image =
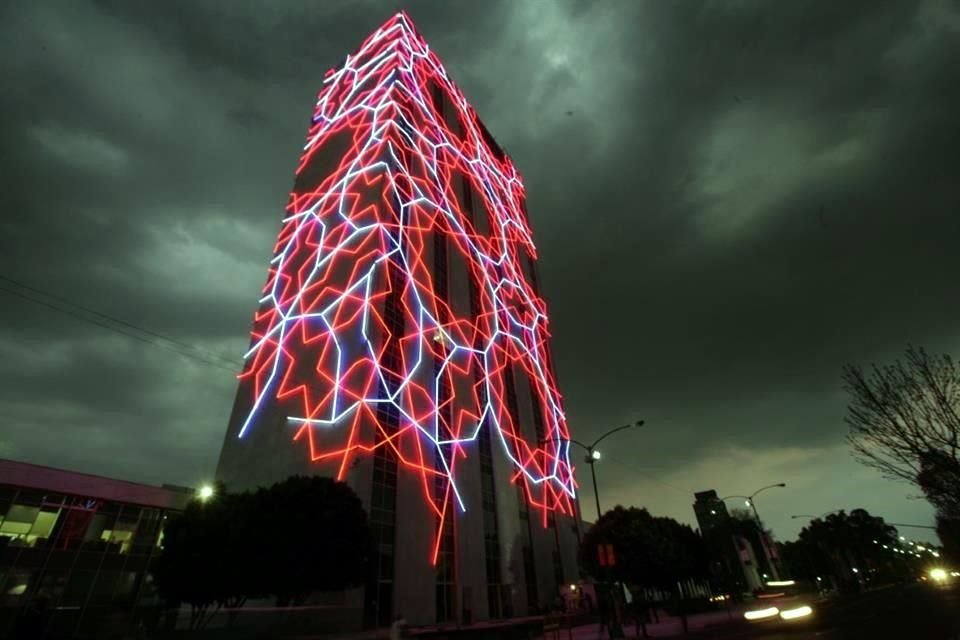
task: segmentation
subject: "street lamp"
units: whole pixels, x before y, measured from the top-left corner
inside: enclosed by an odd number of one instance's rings
[[[748,507],[752,509],[758,528],[758,533],[763,550],[773,567],[774,563],[773,560],[774,556],[771,552],[755,502],[755,496],[767,490],[775,488],[783,488],[787,485],[781,482],[762,487],[748,496],[740,495],[732,495],[718,499],[722,502],[731,498],[740,498],[745,500]],[[774,567],[776,575],[779,573],[779,567]]]
[[[212,485],[204,485],[197,491],[197,495],[199,499],[203,502],[207,501],[214,496],[215,491]]]
[[[786,484],[781,482],[765,486],[755,491],[748,496],[740,495],[731,495],[719,499],[721,502],[731,498],[740,498],[745,500],[748,507],[751,507],[758,525],[762,528],[762,524],[754,500],[755,496],[767,490],[774,488],[782,488],[786,487]]]
[[[585,450],[586,454],[584,462],[590,466],[597,513],[597,520],[599,520],[601,513],[597,481],[595,471],[595,463],[600,460],[601,456],[600,451],[596,448],[598,444],[609,436],[617,432],[627,429],[640,427],[645,424],[644,420],[637,420],[637,421],[612,429],[600,436],[589,445],[573,439],[569,439],[565,441],[579,446]],[[556,438],[541,441],[541,444],[560,439]]]

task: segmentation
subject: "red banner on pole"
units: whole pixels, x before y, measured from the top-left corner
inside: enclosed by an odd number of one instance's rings
[[[611,567],[616,565],[616,558],[613,544],[601,544],[597,546],[598,558],[599,567]]]

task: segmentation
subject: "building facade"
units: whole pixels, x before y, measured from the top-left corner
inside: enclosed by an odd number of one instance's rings
[[[264,486],[296,474],[328,475],[347,482],[365,503],[379,551],[366,587],[344,598],[365,626],[383,626],[399,613],[413,624],[505,618],[538,611],[553,603],[562,585],[578,580],[577,548],[581,534],[567,429],[552,365],[546,307],[539,288],[534,247],[520,175],[404,13],[390,19],[324,79],[256,315],[251,339],[216,476],[232,491]]]
[[[28,614],[53,638],[95,637],[105,616],[120,607],[127,613],[157,601],[148,568],[160,545],[164,523],[168,515],[182,510],[194,492],[189,489],[151,486],[7,460],[0,460],[0,637],[9,637]]]
[[[718,529],[725,527],[729,521],[730,517],[726,504],[720,500],[715,489],[694,493],[695,500],[693,508],[700,531],[705,536]]]

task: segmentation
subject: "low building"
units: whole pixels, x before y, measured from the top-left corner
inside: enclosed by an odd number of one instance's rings
[[[11,636],[16,625],[29,617],[34,625],[42,625],[53,638],[94,637],[105,616],[114,609],[139,610],[157,600],[148,568],[162,541],[163,524],[170,513],[181,511],[194,494],[192,489],[168,486],[158,487],[20,462],[0,459],[0,638]]]

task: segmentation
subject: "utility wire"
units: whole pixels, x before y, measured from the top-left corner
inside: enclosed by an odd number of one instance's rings
[[[182,348],[199,353],[205,358],[217,360],[233,367],[238,367],[238,363],[219,355],[164,335],[127,321],[101,312],[48,292],[0,273],[0,279],[21,288],[53,300],[60,303],[65,304],[101,319],[165,341]]]
[[[96,317],[89,317],[83,314],[17,290],[0,286],[0,292],[15,296],[46,308],[147,344],[161,347],[185,357],[236,374],[239,364],[233,362],[231,367],[226,359],[214,356],[216,359],[205,357],[202,351],[191,346],[110,316],[59,298],[0,275],[0,279],[14,283],[28,290],[33,291],[81,310]],[[142,335],[122,328],[128,327],[147,335]]]

